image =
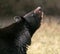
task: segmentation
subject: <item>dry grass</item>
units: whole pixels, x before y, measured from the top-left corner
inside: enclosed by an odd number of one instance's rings
[[[27,53],[30,54],[60,54],[60,29],[59,20],[55,19],[54,18],[54,17],[48,17],[51,18],[50,22],[49,19],[47,21],[45,20],[44,24],[43,22],[41,26],[36,32],[33,36],[32,38],[32,42],[31,46],[29,46]],[[47,18],[49,18],[47,17],[45,17]]]
[[[60,20],[59,19],[60,17],[53,17],[49,16],[51,17],[44,17],[44,18],[43,22],[41,26],[35,33],[32,38],[32,42],[31,46],[29,46],[27,53],[30,54],[60,54],[60,23],[59,25]],[[8,21],[0,20],[0,24],[2,24],[1,28],[2,27],[3,27],[9,24],[10,24],[11,20],[10,21],[6,20]],[[47,20],[47,18],[48,18],[48,19]],[[3,22],[5,23],[2,23]]]

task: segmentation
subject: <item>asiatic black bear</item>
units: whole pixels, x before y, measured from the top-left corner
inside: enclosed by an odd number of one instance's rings
[[[42,12],[40,7],[37,8],[31,12],[22,17],[18,16],[16,16],[15,15],[14,20],[16,20],[16,22],[7,27],[0,29],[0,54],[26,54],[27,48],[29,44],[30,46],[31,42],[31,38],[33,34],[39,27],[41,23],[42,17],[41,16]]]

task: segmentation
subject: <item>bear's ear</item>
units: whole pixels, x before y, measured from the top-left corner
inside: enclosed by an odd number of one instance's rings
[[[14,19],[15,22],[17,22],[21,21],[21,17],[19,16],[15,16]]]

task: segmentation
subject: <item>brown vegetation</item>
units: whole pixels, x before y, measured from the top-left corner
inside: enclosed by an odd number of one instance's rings
[[[41,27],[37,31],[34,35],[32,39],[32,43],[31,46],[29,46],[29,48],[28,48],[29,50],[27,51],[28,54],[60,54],[60,24],[58,24],[59,20],[53,19],[57,17],[52,17],[52,16],[50,16],[51,20],[49,24],[49,21],[44,21],[44,23],[42,23]],[[46,18],[49,18],[49,17],[46,17]],[[57,18],[58,18],[58,17]],[[49,20],[49,19],[48,20]]]

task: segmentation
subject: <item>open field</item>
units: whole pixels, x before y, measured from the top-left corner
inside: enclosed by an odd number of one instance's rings
[[[28,54],[60,54],[60,19],[59,19],[60,17],[52,17],[52,16],[49,16],[49,17],[44,17],[44,19],[43,22],[41,23],[41,27],[35,32],[35,34],[33,35],[33,37],[32,37],[32,43],[31,46],[28,47],[29,50],[27,51]],[[2,20],[2,19],[0,20],[0,27],[4,27],[4,26],[7,26],[8,24],[11,24],[13,20],[12,20],[12,18],[9,20],[8,19]],[[6,20],[6,21],[5,21]],[[12,20],[12,21],[11,20]]]
[[[29,49],[27,52],[29,54],[60,54],[60,22],[59,17],[55,18],[57,17],[53,18],[55,17],[46,17],[45,21],[43,22],[41,26],[35,33],[32,38],[32,42],[31,46],[29,46],[28,50]],[[47,20],[47,18],[48,18],[48,19]],[[51,19],[50,20],[50,18],[51,18]]]

